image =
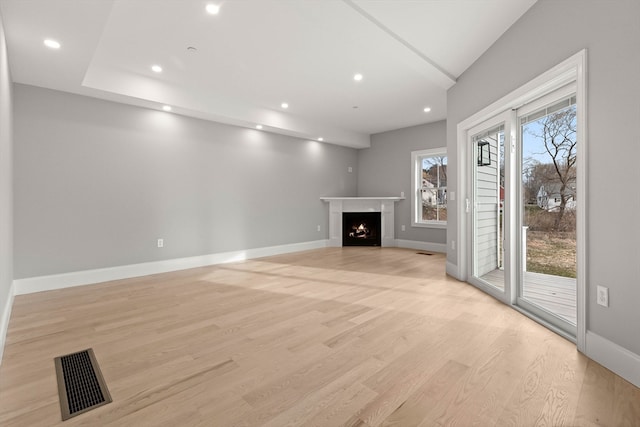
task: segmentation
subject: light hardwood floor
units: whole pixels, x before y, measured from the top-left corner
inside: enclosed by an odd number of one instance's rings
[[[640,426],[640,390],[577,352],[572,344],[478,290],[444,275],[444,255],[427,256],[397,248],[331,248],[23,296],[15,298],[0,375],[0,425],[5,426],[368,426],[509,426]],[[61,423],[53,357],[93,347],[114,402]]]

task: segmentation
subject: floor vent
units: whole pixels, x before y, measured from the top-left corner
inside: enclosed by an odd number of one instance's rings
[[[417,254],[422,255],[426,255],[430,256],[434,254],[433,253],[425,252],[417,252]]]
[[[92,349],[89,349],[75,353],[54,358],[57,379],[60,404],[63,421],[95,408],[111,402],[112,400],[101,373]]]

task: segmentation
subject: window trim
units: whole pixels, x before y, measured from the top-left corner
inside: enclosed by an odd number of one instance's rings
[[[412,193],[411,201],[412,205],[411,222],[411,227],[428,228],[437,228],[446,229],[447,225],[447,221],[436,221],[432,220],[423,222],[418,222],[420,205],[418,202],[418,192],[421,187],[421,167],[420,163],[422,158],[426,157],[443,156],[447,157],[447,150],[446,146],[436,148],[413,151],[411,153],[411,169]]]

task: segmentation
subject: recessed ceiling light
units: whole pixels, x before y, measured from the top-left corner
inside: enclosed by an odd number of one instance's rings
[[[159,73],[163,71],[161,70],[163,70],[161,66],[157,65],[153,65],[151,68],[153,72]]]
[[[260,130],[263,129],[263,126],[258,124],[257,126],[256,124],[256,129]]]
[[[323,137],[319,137],[318,140],[319,141],[321,142],[325,140],[324,139]]]
[[[46,46],[53,49],[59,49],[61,46],[62,45],[58,42],[54,40],[50,39],[45,39],[44,42],[45,46]]]
[[[220,10],[220,6],[213,4],[207,4],[206,9],[207,13],[214,15],[216,15],[218,14]]]
[[[422,110],[426,113],[427,113],[431,111],[431,108],[430,107],[426,107]]]
[[[353,78],[354,78],[355,81],[361,81],[363,79],[363,75],[359,73],[358,73],[356,74],[355,74]]]
[[[161,108],[165,111],[170,112],[172,109],[172,107],[168,105],[165,105]]]
[[[289,104],[285,102],[284,101],[281,105],[281,106],[283,109],[287,109],[289,106]]]

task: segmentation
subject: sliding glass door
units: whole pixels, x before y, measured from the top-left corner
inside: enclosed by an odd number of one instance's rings
[[[500,299],[506,302],[511,294],[506,276],[505,261],[509,256],[505,251],[506,213],[505,206],[506,172],[506,155],[505,144],[509,138],[510,115],[505,114],[483,123],[471,130],[469,143],[472,147],[472,194],[467,206],[470,216],[472,235],[471,256],[472,272],[471,279],[473,283]]]
[[[579,148],[577,137],[577,114],[575,89],[567,87],[518,110],[519,181],[518,218],[520,232],[518,236],[519,259],[517,297],[517,304],[524,309],[533,313],[575,337],[576,331],[576,314],[577,264],[576,260],[577,176],[577,155]]]
[[[571,336],[576,336],[576,280],[577,154],[578,148],[575,85],[568,85],[521,107],[504,113],[482,123],[469,130],[467,143],[470,150],[470,196],[466,201],[471,242],[469,253],[470,282],[504,302],[518,307]]]

